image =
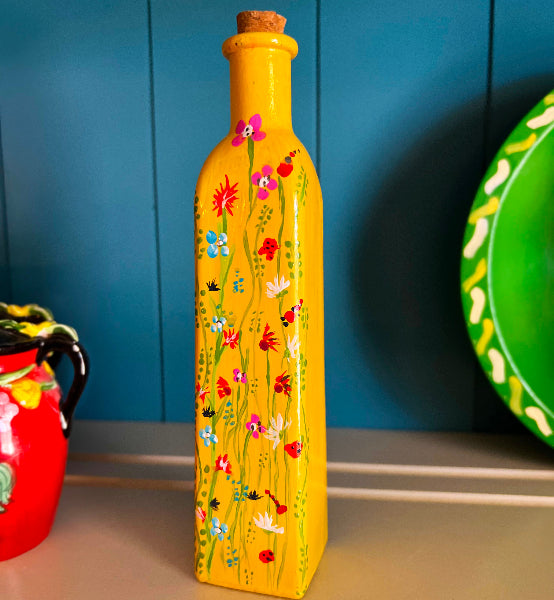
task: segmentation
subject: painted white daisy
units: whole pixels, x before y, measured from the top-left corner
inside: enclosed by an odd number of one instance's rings
[[[300,347],[300,343],[299,336],[295,335],[292,339],[287,335],[287,348],[289,352],[291,358],[296,359],[298,356],[298,352]]]
[[[266,294],[268,298],[275,298],[285,294],[282,293],[290,286],[290,280],[285,280],[285,276],[281,276],[280,281],[277,275],[273,282],[266,282],[267,289]]]
[[[266,511],[264,517],[258,512],[259,518],[254,517],[254,522],[257,526],[266,531],[280,534],[284,534],[284,527],[278,527],[272,524],[273,518],[271,515],[270,517]]]
[[[290,426],[291,422],[290,420],[285,424],[282,416],[279,412],[276,419],[272,417],[270,419],[271,426],[268,429],[264,434],[265,438],[273,441],[273,450],[275,450],[279,444],[281,440],[283,435],[283,431]]]

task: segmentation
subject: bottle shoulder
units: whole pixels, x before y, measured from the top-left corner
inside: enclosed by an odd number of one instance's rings
[[[253,141],[247,138],[237,143],[237,135],[233,132],[229,133],[215,146],[206,159],[198,177],[197,188],[198,194],[203,187],[212,188],[217,180],[225,180],[225,175],[231,180],[244,179],[246,175],[251,178],[257,174],[261,176],[269,176],[275,179],[280,178],[283,185],[290,186],[293,180],[297,181],[301,172],[307,174],[313,186],[319,188],[319,183],[313,162],[307,150],[292,130],[268,130],[263,140]]]

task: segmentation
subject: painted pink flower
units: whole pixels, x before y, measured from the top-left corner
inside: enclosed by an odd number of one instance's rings
[[[259,186],[257,197],[261,200],[266,199],[269,195],[269,191],[276,189],[278,185],[276,180],[271,178],[273,170],[269,165],[264,165],[261,173],[257,172],[252,175],[252,184]]]
[[[233,378],[235,382],[239,382],[246,383],[247,381],[247,376],[245,372],[241,372],[241,370],[237,368],[233,370],[234,376]]]
[[[262,424],[257,414],[251,414],[251,420],[246,423],[246,428],[250,430],[253,438],[258,439],[260,433],[264,433],[267,429]]]
[[[255,114],[250,119],[247,125],[244,120],[241,119],[238,123],[235,130],[236,136],[232,141],[232,146],[240,146],[247,138],[251,137],[253,141],[261,141],[266,137],[266,133],[260,130],[262,122],[260,114]]]
[[[227,474],[231,474],[231,467],[230,463],[228,459],[228,454],[223,455],[225,456],[219,455],[217,459],[216,458],[215,470],[221,470],[225,473]]]

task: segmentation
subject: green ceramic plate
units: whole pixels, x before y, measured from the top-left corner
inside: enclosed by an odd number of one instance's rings
[[[463,308],[470,337],[481,364],[495,388],[514,414],[537,436],[554,448],[554,91],[547,96],[519,123],[495,157],[482,182],[470,213],[464,239],[461,276]]]

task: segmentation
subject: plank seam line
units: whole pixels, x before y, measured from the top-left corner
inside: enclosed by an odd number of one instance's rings
[[[528,495],[458,492],[445,492],[404,490],[327,487],[328,498],[388,501],[396,501],[428,503],[525,507],[554,507],[554,497]],[[156,480],[150,480],[114,477],[65,475],[65,485],[72,486],[129,489],[174,491],[192,491],[194,487],[194,481]]]
[[[330,461],[326,464],[328,472],[373,475],[384,475],[426,477],[524,480],[547,481],[554,481],[554,470],[540,469],[476,467],[438,466],[392,464],[376,463],[355,463]],[[194,467],[194,456],[159,455],[113,454],[70,453],[69,459],[76,462],[90,462],[122,464]]]
[[[152,173],[153,181],[154,216],[156,263],[156,282],[158,319],[160,355],[160,383],[161,405],[161,421],[166,422],[165,364],[164,347],[163,314],[162,291],[161,256],[159,205],[156,126],[155,111],[154,58],[153,41],[151,0],[147,0],[148,57],[149,79],[150,116],[151,132]]]
[[[2,229],[4,237],[4,250],[6,262],[7,288],[8,287],[6,295],[2,300],[6,302],[13,302],[13,290],[9,238],[8,214],[7,199],[7,194],[5,180],[4,155],[3,146],[2,125],[0,120],[0,212],[2,220]]]

